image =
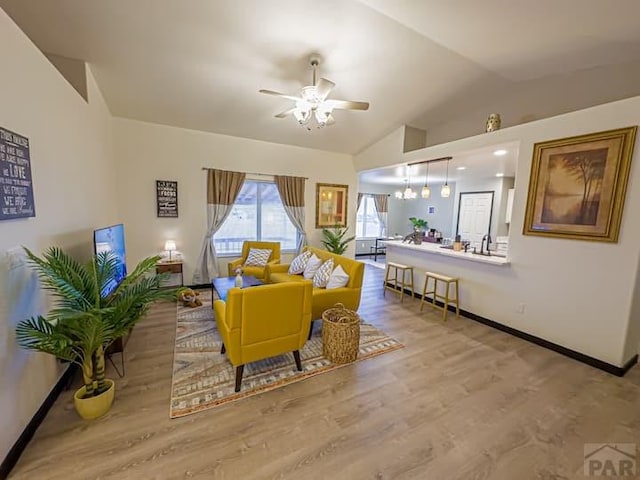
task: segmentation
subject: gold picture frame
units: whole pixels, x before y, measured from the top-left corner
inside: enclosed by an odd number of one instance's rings
[[[537,143],[534,146],[523,234],[606,242],[617,242],[619,233],[637,127],[624,128]]]
[[[316,229],[338,226],[339,227],[347,227],[348,197],[348,185],[316,183]]]

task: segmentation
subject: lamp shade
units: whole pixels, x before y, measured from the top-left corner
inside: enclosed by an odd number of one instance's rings
[[[176,249],[176,244],[174,240],[168,240],[165,242],[164,249],[167,251],[175,251]]]

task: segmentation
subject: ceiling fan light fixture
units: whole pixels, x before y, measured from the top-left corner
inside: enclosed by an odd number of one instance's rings
[[[294,117],[295,117],[299,124],[304,125],[309,122],[310,118],[311,118],[311,114],[310,110],[303,110],[299,108],[296,108],[293,113]]]
[[[275,115],[276,118],[284,118],[290,115],[294,116],[297,122],[308,130],[313,129],[309,124],[312,117],[317,128],[321,128],[332,125],[336,122],[332,114],[333,109],[354,110],[366,110],[370,107],[368,102],[361,102],[342,100],[329,99],[327,98],[336,84],[325,78],[318,78],[317,71],[319,64],[319,59],[318,55],[313,55],[310,60],[313,71],[312,78],[312,84],[302,87],[299,96],[289,95],[283,94],[275,91],[262,89],[258,91],[265,94],[279,96],[296,102],[296,107],[282,112]]]

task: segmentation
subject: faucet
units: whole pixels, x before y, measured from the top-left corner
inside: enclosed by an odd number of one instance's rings
[[[485,255],[484,250],[485,240],[486,242],[486,255],[488,256],[492,255],[490,253],[490,248],[489,246],[492,242],[491,237],[489,233],[487,233],[487,234],[483,236],[481,246],[481,254]]]

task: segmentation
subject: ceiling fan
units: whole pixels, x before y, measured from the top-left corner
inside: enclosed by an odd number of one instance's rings
[[[361,102],[342,100],[329,99],[327,98],[336,84],[324,78],[320,78],[317,82],[317,71],[319,64],[319,58],[313,55],[310,60],[310,64],[313,70],[312,85],[303,87],[299,96],[289,95],[270,90],[260,89],[260,93],[278,96],[294,101],[296,106],[274,116],[277,118],[284,118],[288,116],[293,115],[300,125],[306,126],[307,130],[311,130],[310,121],[314,118],[318,128],[334,124],[335,120],[332,114],[333,110],[337,109],[358,110],[366,110],[370,107],[368,102]]]

